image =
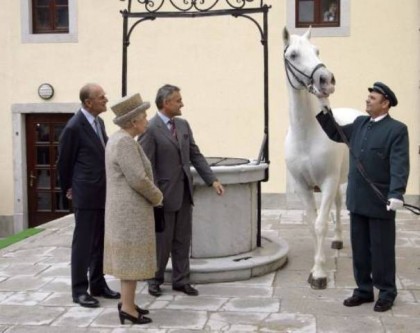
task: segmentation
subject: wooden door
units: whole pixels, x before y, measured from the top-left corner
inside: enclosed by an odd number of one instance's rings
[[[69,214],[71,210],[68,200],[62,195],[59,185],[56,167],[56,163],[58,155],[58,142],[62,131],[67,121],[71,118],[72,114],[28,114],[26,117],[26,145],[27,163],[28,223],[29,227],[34,227],[63,216]]]

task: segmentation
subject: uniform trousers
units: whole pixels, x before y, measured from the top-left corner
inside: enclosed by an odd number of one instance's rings
[[[397,290],[395,280],[396,271],[395,256],[395,242],[396,234],[395,219],[377,219],[353,213],[351,213],[351,240],[353,256],[353,268],[354,276],[357,286],[353,294],[363,298],[373,298],[374,294],[373,287],[379,289],[379,298],[394,301],[397,295]]]

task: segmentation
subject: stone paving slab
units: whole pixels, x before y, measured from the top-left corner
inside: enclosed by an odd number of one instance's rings
[[[382,322],[380,318],[370,317],[371,316],[365,317],[350,315],[333,316],[331,315],[317,315],[317,333],[338,333],[336,332],[344,333],[365,332],[374,333],[384,333],[384,328]],[[399,332],[397,331],[391,331],[394,332]],[[410,331],[406,331],[407,333]]]
[[[348,212],[342,211],[344,247],[341,251],[331,249],[332,223],[327,234],[326,250],[328,274],[328,288],[324,290],[312,290],[306,281],[313,262],[313,241],[302,210],[288,210],[277,208],[262,210],[262,230],[271,237],[282,237],[290,247],[288,262],[281,270],[248,280],[225,283],[202,284],[196,285],[201,295],[192,297],[173,291],[170,285],[163,285],[164,294],[159,299],[148,295],[145,282],[138,282],[136,300],[139,305],[150,309],[151,324],[142,326],[130,325],[120,325],[115,300],[100,299],[101,307],[96,309],[83,308],[72,302],[70,287],[70,255],[72,232],[74,223],[72,215],[46,224],[42,232],[0,251],[0,333],[46,333],[65,332],[114,333],[137,332],[151,333],[244,332],[348,333],[381,332],[403,333],[420,332],[420,222],[418,217],[404,212],[397,215],[397,282],[399,294],[392,310],[385,313],[373,312],[373,302],[354,308],[347,308],[342,305],[343,300],[351,294],[354,286],[348,228],[349,228]],[[108,284],[114,289],[119,290],[119,281],[107,275]]]

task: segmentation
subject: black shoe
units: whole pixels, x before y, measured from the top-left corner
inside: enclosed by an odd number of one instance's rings
[[[197,296],[199,294],[198,290],[197,290],[194,288],[189,284],[185,284],[184,286],[178,287],[173,287],[173,290],[184,292],[186,294],[190,296]]]
[[[360,304],[366,303],[373,302],[373,298],[364,298],[354,295],[344,300],[343,304],[348,307],[352,307],[362,305]]]
[[[145,309],[143,309],[139,307],[136,305],[135,307],[137,312],[141,315],[144,315],[149,314],[149,310]],[[122,304],[120,301],[118,304],[118,309],[120,312],[122,305]]]
[[[100,291],[91,291],[91,293],[93,296],[106,298],[111,299],[119,299],[121,295],[119,294],[121,293],[112,290],[107,286],[106,286]]]
[[[126,319],[132,322],[132,324],[147,324],[152,322],[152,319],[149,318],[141,315],[139,313],[139,316],[137,317],[132,316],[129,314],[123,311],[119,311],[120,324],[124,324]]]
[[[379,312],[383,312],[387,311],[391,309],[393,305],[393,301],[385,299],[380,299],[382,298],[378,299],[374,306],[374,311]]]
[[[73,302],[79,304],[84,307],[95,308],[100,306],[99,301],[90,295],[88,294],[82,294],[75,297],[73,297]]]
[[[155,284],[149,284],[148,286],[148,290],[149,294],[153,296],[158,297],[162,295],[162,291],[159,285]]]

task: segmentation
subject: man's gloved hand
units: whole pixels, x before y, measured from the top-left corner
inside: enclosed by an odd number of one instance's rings
[[[387,205],[386,207],[388,211],[392,210],[395,211],[403,207],[404,203],[403,201],[395,198],[390,198],[387,203]]]
[[[325,114],[326,114],[331,111],[331,109],[329,99],[328,97],[318,97],[319,107],[320,105],[321,111]]]

